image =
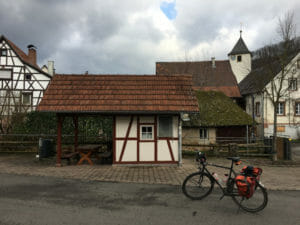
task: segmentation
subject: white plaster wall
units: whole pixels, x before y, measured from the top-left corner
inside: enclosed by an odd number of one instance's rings
[[[173,132],[172,133],[173,137],[176,137],[177,139],[178,135],[178,129],[179,123],[178,125],[179,121],[179,117],[178,116],[174,116],[172,117],[173,125]]]
[[[139,142],[139,158],[140,162],[150,162],[155,160],[155,142]],[[125,150],[123,155],[122,162],[132,162],[137,161],[137,140],[128,140]],[[125,138],[126,134],[129,124],[130,120],[130,116],[116,116],[116,138]],[[166,140],[158,140],[157,147],[157,157],[158,161],[170,161],[172,160],[168,146]],[[170,140],[170,144],[172,148],[172,151],[175,161],[178,161],[178,140]],[[124,141],[125,140],[116,140],[116,161],[119,161]],[[137,116],[134,116],[134,118],[130,133],[130,137],[137,137]],[[178,116],[173,116],[173,137],[178,138]],[[144,116],[140,118],[140,123],[154,123],[154,116]]]
[[[285,128],[285,132],[277,132],[277,134],[279,137],[283,137],[295,139],[300,139],[300,127],[296,125],[283,125],[279,124],[279,126],[284,126]],[[272,136],[273,134],[273,124],[270,124],[269,126],[264,129],[265,133],[265,136]]]
[[[143,123],[154,123],[155,119],[154,116],[141,116],[139,117],[140,121],[138,122]]]
[[[157,149],[158,147],[158,152],[157,157],[158,161],[171,161],[172,159],[169,148],[167,142],[167,140],[158,140]],[[178,161],[178,141],[176,140],[170,140],[170,145],[172,149],[173,156],[175,161]]]
[[[131,117],[129,116],[117,116],[116,119],[116,137],[119,138],[124,138],[126,137],[126,133],[130,122]],[[137,118],[138,117],[134,116],[131,128],[129,135],[129,137],[137,137]]]
[[[238,83],[242,80],[250,73],[251,69],[251,55],[249,54],[238,54],[242,56],[242,61],[240,62],[237,61],[237,56],[239,55],[236,55],[235,60],[232,60],[230,55],[229,57],[229,61],[230,61],[231,68],[236,78]]]
[[[171,161],[171,156],[168,148],[167,141],[165,140],[159,140],[157,145],[158,151],[157,157],[158,161]]]
[[[154,161],[155,159],[155,143],[153,142],[140,142],[140,153],[139,158],[140,156],[140,161]]]
[[[131,161],[135,161],[133,162],[137,161],[137,142],[135,141],[128,140],[126,146],[125,150],[123,155],[122,162]],[[118,157],[117,159],[119,159]]]
[[[122,148],[124,141],[122,140],[116,140],[116,149],[115,147],[116,155],[116,161],[119,162],[120,156],[122,149]]]

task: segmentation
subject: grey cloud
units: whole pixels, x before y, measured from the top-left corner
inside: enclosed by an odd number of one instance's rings
[[[165,39],[165,34],[154,26],[152,18],[144,17],[137,19],[135,23],[129,23],[128,18],[134,13],[142,13],[150,7],[156,6],[159,11],[159,3],[152,0],[105,0],[50,0],[18,0],[14,1],[0,0],[0,33],[5,35],[25,51],[28,44],[35,44],[38,48],[39,65],[50,59],[55,61],[57,72],[64,73],[81,73],[87,70],[91,73],[155,73],[155,60],[162,56],[168,61],[168,54],[157,48],[161,40]],[[289,5],[282,1],[267,2],[255,0],[244,4],[240,0],[224,1],[218,1],[178,0],[176,2],[177,18],[172,21],[176,29],[179,44],[184,46],[186,51],[202,42],[210,42],[215,39],[221,27],[239,27],[240,22],[245,23],[247,33],[247,26],[256,29],[261,35],[255,40],[251,41],[256,44],[252,48],[260,47],[272,38],[273,27],[264,28],[264,21],[272,20],[286,9],[291,8],[296,12],[300,11],[299,5],[293,0]],[[233,46],[224,46],[224,49],[216,53],[217,57],[225,56]],[[72,37],[78,33],[82,41],[72,43]],[[176,57],[184,56],[184,52],[176,52]],[[294,21],[300,21],[298,14]],[[170,55],[171,60],[175,55]]]
[[[203,1],[191,0],[186,3],[186,1],[178,1],[178,17],[176,22],[176,26],[179,32],[179,37],[186,42],[186,46],[190,47],[204,41],[209,42],[215,39],[219,30],[223,27],[231,28],[236,27],[238,31],[241,22],[243,25],[243,29],[247,31],[247,28],[254,27],[256,26],[257,22],[261,22],[273,20],[286,10],[292,10],[296,13],[299,8],[299,4],[296,4],[296,1],[292,1],[289,5],[285,5],[283,1],[267,1],[255,0],[246,2],[246,1],[235,0],[227,1]],[[264,39],[265,34],[261,33],[261,38]]]

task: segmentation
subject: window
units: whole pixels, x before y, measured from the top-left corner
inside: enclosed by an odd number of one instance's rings
[[[0,68],[0,80],[3,79],[8,80],[12,79],[12,71],[10,70],[1,70]]]
[[[25,74],[25,80],[31,80],[31,76],[32,78],[31,74]]]
[[[295,105],[295,115],[300,116],[300,102],[296,102]]]
[[[292,78],[288,80],[289,84],[289,90],[293,91],[297,90],[297,79],[296,78]]]
[[[159,119],[159,137],[170,137],[174,136],[172,135],[173,127],[173,122],[172,117],[168,116],[160,116]]]
[[[240,62],[242,61],[242,56],[240,55],[237,56],[237,61]]]
[[[32,94],[30,93],[22,93],[22,104],[26,105],[30,105],[31,103]]]
[[[1,49],[0,52],[0,56],[7,56],[7,49]]]
[[[141,129],[141,134],[140,136],[141,140],[153,140],[153,126],[151,125],[142,125],[140,131]]]
[[[255,112],[256,116],[260,116],[260,102],[256,102],[255,108]]]
[[[199,129],[200,139],[208,139],[208,133],[207,128],[201,128]]]
[[[297,62],[297,68],[300,69],[300,59],[298,59]]]
[[[277,115],[285,115],[285,103],[283,102],[279,102],[277,106],[277,107],[276,111]]]

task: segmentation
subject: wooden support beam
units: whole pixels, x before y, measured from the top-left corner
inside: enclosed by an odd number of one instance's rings
[[[64,117],[58,114],[57,115],[57,149],[56,147],[57,151],[57,160],[56,165],[57,167],[61,167],[62,166],[61,163],[61,156],[62,150],[61,146],[62,134],[62,129]]]
[[[78,115],[74,115],[76,116],[73,116],[74,130],[74,150],[77,151],[78,143]]]

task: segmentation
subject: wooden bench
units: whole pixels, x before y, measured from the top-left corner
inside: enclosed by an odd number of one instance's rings
[[[77,161],[78,161],[80,157],[79,156],[79,152],[69,151],[63,151],[61,157],[62,160],[67,160],[67,164],[70,165],[71,163],[71,159],[75,158]]]

